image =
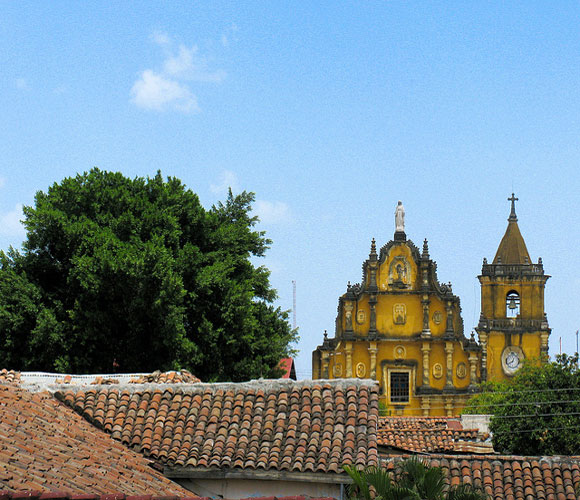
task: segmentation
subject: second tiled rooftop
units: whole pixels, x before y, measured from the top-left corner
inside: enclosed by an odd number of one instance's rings
[[[73,388],[64,387],[54,395],[92,423],[110,433],[112,437],[171,467],[263,469],[286,470],[292,472],[329,472],[342,473],[342,464],[353,464],[360,467],[377,464],[376,431],[378,415],[378,385],[367,381],[340,380],[336,381],[278,381],[256,381],[243,384],[199,384],[164,385],[154,384]]]

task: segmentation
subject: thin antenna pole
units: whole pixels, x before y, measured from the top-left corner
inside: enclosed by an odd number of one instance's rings
[[[294,280],[292,280],[293,292],[293,329],[296,329],[296,281]]]

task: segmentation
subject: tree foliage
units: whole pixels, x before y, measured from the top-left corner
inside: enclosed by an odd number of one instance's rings
[[[254,377],[276,375],[278,361],[291,353],[290,344],[297,339],[287,320],[287,314],[272,305],[277,293],[270,287],[268,269],[253,266],[251,258],[263,256],[271,241],[254,229],[257,219],[250,214],[254,194],[243,192],[235,197],[230,191],[226,201],[205,211],[197,196],[174,177],[164,180],[159,172],[155,177],[129,179],[118,173],[95,170],[66,179],[37,194],[34,206],[24,208],[27,236],[21,251],[0,252],[0,365],[16,369],[76,372],[145,371],[186,368],[207,380],[244,380]]]
[[[468,484],[465,484],[447,488],[444,472],[441,468],[428,466],[420,459],[415,456],[400,462],[393,473],[379,467],[369,467],[363,470],[358,470],[352,466],[342,466],[354,482],[349,486],[347,492],[350,500],[371,500],[375,499],[388,500],[483,500],[488,497],[484,492]]]
[[[471,398],[465,411],[469,413],[483,413],[492,414],[490,430],[493,434],[493,444],[496,451],[506,454],[533,455],[580,455],[580,371],[578,363],[578,355],[571,356],[557,355],[554,362],[541,362],[537,360],[527,360],[511,381],[495,384],[491,383],[484,385],[484,392]]]

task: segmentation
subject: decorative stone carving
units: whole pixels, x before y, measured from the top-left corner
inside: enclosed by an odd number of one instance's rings
[[[352,351],[353,347],[351,342],[346,342],[345,345],[344,349],[346,356],[346,371],[345,375],[347,379],[353,376],[352,363]]]
[[[356,321],[359,325],[360,325],[364,323],[366,318],[366,315],[364,310],[360,310],[357,312]]]
[[[333,374],[335,378],[340,378],[342,375],[343,370],[342,369],[342,363],[335,363],[333,367]]]
[[[394,355],[395,359],[400,360],[401,360],[406,358],[406,351],[405,347],[401,345],[397,345],[394,350]]]
[[[453,360],[454,346],[453,342],[445,342],[446,364],[446,388],[453,388]]]
[[[370,342],[369,344],[370,362],[370,378],[374,380],[376,380],[376,368],[377,354],[378,350],[376,342]]]
[[[456,370],[456,375],[459,379],[463,379],[466,377],[467,373],[467,368],[465,363],[461,362],[457,365]]]
[[[442,320],[442,315],[441,311],[436,311],[433,313],[433,317],[432,317],[434,324],[438,325],[441,324]]]
[[[429,374],[430,356],[431,346],[429,342],[423,342],[421,349],[423,356],[423,373],[422,384],[425,388],[429,386]]]
[[[364,364],[362,363],[358,363],[356,366],[356,376],[359,378],[364,378],[364,377],[366,373],[366,368]]]
[[[474,388],[477,383],[478,383],[477,374],[477,366],[478,358],[477,353],[473,351],[469,353],[470,373],[470,387]]]
[[[431,334],[429,326],[429,308],[430,300],[428,299],[428,295],[424,295],[422,302],[423,312],[423,320],[422,337],[430,337]]]
[[[323,350],[322,355],[322,374],[321,372],[322,378],[327,379],[329,378],[329,353]]]
[[[406,323],[406,305],[402,303],[398,303],[393,305],[393,319],[394,323],[398,325],[402,325]]]
[[[440,379],[442,378],[443,374],[443,366],[439,363],[435,363],[433,366],[432,373],[434,378],[439,380]]]
[[[446,329],[446,334],[451,335],[454,333],[453,322],[453,310],[451,301],[447,302],[446,310],[447,314]]]
[[[346,302],[345,305],[345,310],[346,330],[348,331],[352,331],[352,318],[353,304],[350,302]]]

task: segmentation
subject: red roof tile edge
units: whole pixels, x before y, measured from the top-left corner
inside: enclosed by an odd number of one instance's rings
[[[121,493],[113,493],[104,495],[94,494],[73,494],[68,492],[56,491],[44,493],[39,491],[20,491],[0,490],[0,500],[21,500],[25,499],[34,500],[213,500],[209,497],[195,497],[163,496],[143,495],[135,496],[125,495]],[[250,499],[241,499],[244,500],[336,500],[329,497],[286,496],[275,497],[274,495],[269,497],[253,497]]]
[[[92,494],[88,493],[82,494],[75,494],[70,492],[60,491],[56,491],[44,492],[32,490],[17,491],[5,490],[0,490],[0,500],[19,500],[23,499],[38,500],[207,500],[206,497],[182,497],[170,495],[166,496],[142,495],[126,495],[122,493],[100,494]]]
[[[564,463],[569,462],[580,463],[580,455],[561,455],[539,456],[512,455],[490,454],[464,454],[442,453],[428,453],[419,457],[427,460],[440,459],[444,459],[458,461],[467,461],[471,460],[478,461],[541,461],[549,463]],[[381,462],[389,462],[417,456],[414,452],[395,454],[381,457]]]

